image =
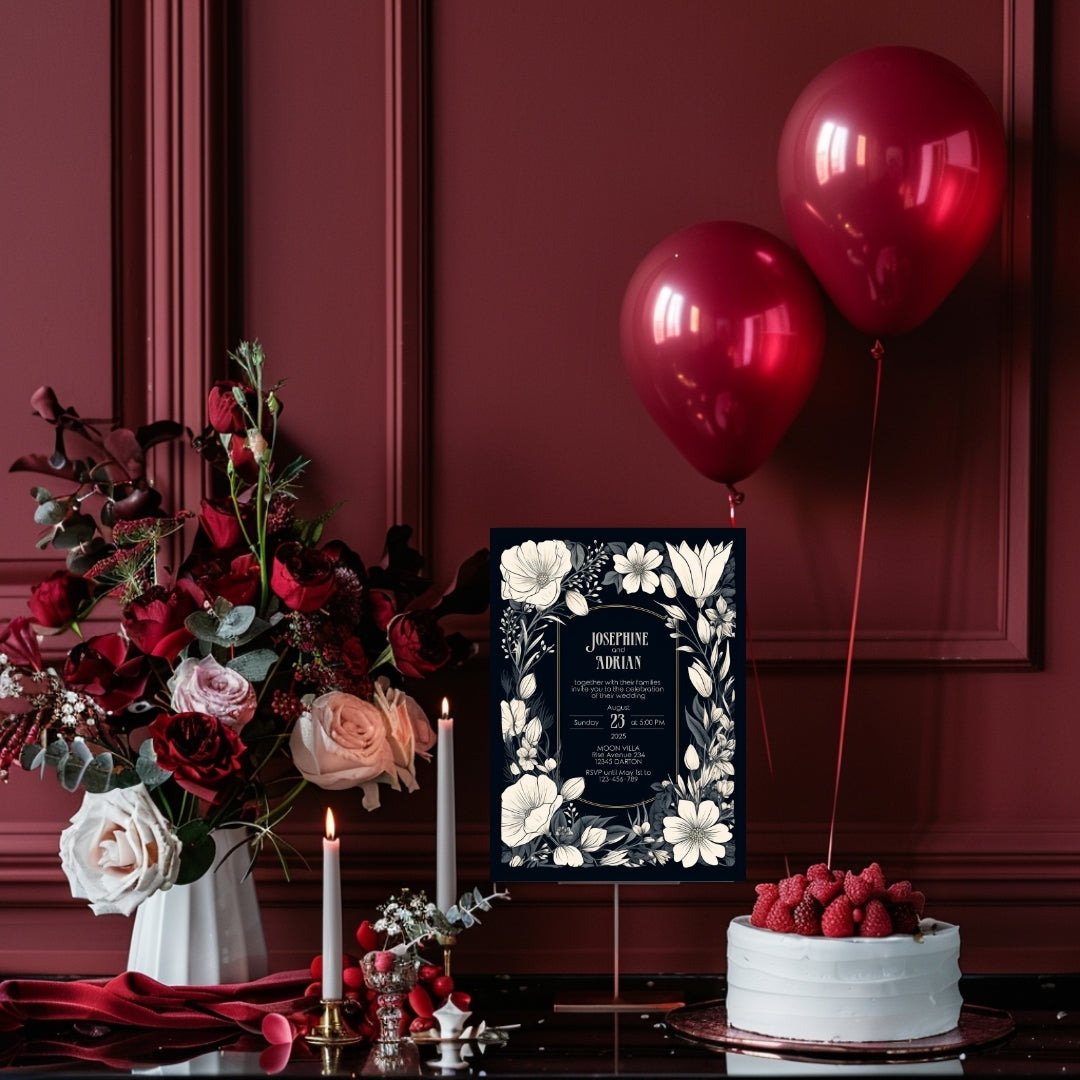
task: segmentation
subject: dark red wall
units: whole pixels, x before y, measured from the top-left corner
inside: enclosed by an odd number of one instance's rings
[[[436,576],[444,578],[499,525],[725,525],[726,493],[692,471],[649,420],[629,385],[618,353],[617,312],[630,273],[655,242],[687,224],[718,218],[748,221],[787,239],[774,181],[777,137],[798,91],[830,61],[871,44],[913,44],[941,53],[967,70],[1006,115],[1017,172],[1005,224],[967,279],[923,327],[888,344],[835,859],[854,868],[876,857],[892,876],[911,875],[929,894],[934,914],[961,922],[965,971],[1048,971],[1080,968],[1080,811],[1073,779],[1080,741],[1074,717],[1080,532],[1073,480],[1080,465],[1075,309],[1080,92],[1067,64],[1080,44],[1080,8],[1055,4],[1045,49],[1031,40],[1042,4],[917,0],[904,4],[604,0],[522,4],[469,0],[430,5],[425,139],[406,109],[405,143],[426,156],[406,237],[424,236],[429,275],[410,278],[386,253],[396,225],[393,69],[386,17],[414,6],[389,0],[245,0],[227,29],[228,94],[235,110],[230,285],[240,293],[232,335],[259,336],[285,389],[287,432],[314,464],[308,496],[321,506],[346,497],[333,529],[370,555],[401,506],[415,507]],[[753,881],[825,856],[836,746],[873,386],[869,343],[831,311],[823,374],[806,408],[769,461],[744,484],[750,593],[775,775],[766,768],[753,679],[748,681],[749,872]],[[143,375],[113,364],[110,156],[111,5],[104,0],[11,0],[0,6],[0,131],[20,151],[0,179],[6,387],[0,458],[41,441],[24,402],[46,380],[88,412],[130,394]],[[57,829],[75,807],[52,786],[20,774],[0,794],[0,913],[7,971],[111,971],[122,965],[129,925],[120,917],[95,918],[69,896],[55,856]],[[528,885],[462,941],[459,970],[588,971],[611,963],[611,889]],[[752,897],[747,885],[621,889],[624,971],[721,970],[724,926]],[[350,820],[345,847],[346,914],[357,921],[394,887],[432,885],[434,769],[425,769],[420,791]],[[435,679],[420,692],[428,706],[450,695],[457,723],[461,881],[487,881],[487,667],[482,656],[470,670]],[[318,948],[317,796],[285,828],[315,863],[285,885],[267,860],[258,877],[274,964],[296,967]],[[12,476],[0,564],[2,614],[16,614],[45,564],[33,555],[26,484]],[[422,318],[404,323],[406,338],[427,343],[421,357],[402,349],[394,304],[420,295]],[[190,364],[183,349],[157,347],[147,367],[159,381]],[[1032,118],[1053,118],[1033,164]],[[191,3],[183,9],[213,24],[216,4]],[[1032,248],[1031,214],[1053,243]],[[172,85],[152,69],[142,88]]]

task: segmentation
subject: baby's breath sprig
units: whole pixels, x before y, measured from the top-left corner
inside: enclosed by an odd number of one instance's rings
[[[374,930],[385,937],[385,950],[403,954],[409,952],[416,953],[426,944],[455,937],[460,931],[480,923],[476,911],[491,911],[491,900],[509,899],[509,892],[496,891],[485,896],[477,887],[461,896],[457,903],[444,913],[431,901],[423,890],[414,893],[408,890],[393,895],[379,907],[380,917],[374,924]]]

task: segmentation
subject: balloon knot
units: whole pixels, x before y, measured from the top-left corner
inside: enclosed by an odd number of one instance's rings
[[[880,361],[884,358],[885,350],[880,340],[876,340],[871,350],[871,355],[876,361]]]
[[[731,484],[727,484],[728,491],[729,505],[733,507],[741,505],[745,497],[744,493],[738,490]]]

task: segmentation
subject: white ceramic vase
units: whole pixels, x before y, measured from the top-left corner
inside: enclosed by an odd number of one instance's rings
[[[222,856],[247,838],[245,828],[217,830],[213,834],[217,851],[213,867],[196,881],[154,893],[136,909],[127,967],[168,985],[214,985],[244,982],[263,977],[268,973],[267,953],[253,876],[244,876],[250,862],[245,849],[236,850],[222,863]]]

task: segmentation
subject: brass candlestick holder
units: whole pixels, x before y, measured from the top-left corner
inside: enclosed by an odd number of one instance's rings
[[[355,1043],[361,1041],[361,1036],[352,1031],[344,1022],[341,1015],[343,999],[324,999],[321,1002],[323,1010],[320,1022],[306,1037],[309,1043],[322,1046],[337,1046]]]
[[[452,977],[451,965],[452,951],[457,942],[456,936],[448,935],[438,935],[437,940],[438,944],[442,947],[443,955],[443,971],[446,976]]]

